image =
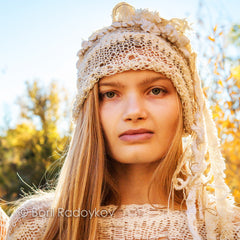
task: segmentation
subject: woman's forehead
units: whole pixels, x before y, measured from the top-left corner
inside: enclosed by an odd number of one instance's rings
[[[144,83],[147,83],[158,80],[169,80],[169,81],[171,80],[164,75],[164,74],[157,72],[149,70],[128,70],[130,71],[126,71],[119,73],[117,73],[113,75],[107,76],[104,77],[100,80],[99,85],[102,86],[108,83],[118,81],[127,80],[125,81],[132,80],[132,81],[135,80],[140,81]]]

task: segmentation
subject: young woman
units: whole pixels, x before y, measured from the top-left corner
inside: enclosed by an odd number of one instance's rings
[[[82,43],[82,49],[78,52],[79,60],[77,64],[78,72],[78,92],[73,109],[73,118],[76,124],[70,147],[59,177],[56,189],[53,193],[35,197],[25,202],[11,217],[8,239],[62,239],[66,240],[91,239],[240,239],[240,233],[237,212],[233,213],[233,201],[229,190],[224,181],[224,161],[220,153],[215,127],[207,106],[195,66],[195,55],[185,34],[188,27],[186,20],[175,19],[167,20],[159,17],[158,13],[145,10],[136,10],[127,3],[119,3],[113,10],[113,24],[96,32],[86,41]]]

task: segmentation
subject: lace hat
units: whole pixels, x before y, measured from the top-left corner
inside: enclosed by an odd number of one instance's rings
[[[194,58],[194,54],[191,53],[191,49],[188,38],[184,35],[184,31],[189,27],[185,20],[175,19],[167,20],[159,17],[158,13],[152,13],[147,10],[136,10],[127,3],[119,3],[113,10],[112,18],[113,22],[111,26],[102,29],[96,32],[89,37],[88,41],[83,41],[82,48],[78,53],[79,59],[77,63],[78,75],[77,87],[78,91],[73,109],[73,120],[77,119],[81,106],[96,82],[103,77],[129,70],[152,70],[163,74],[170,79],[171,79],[179,94],[183,105],[184,125],[185,132],[191,132],[191,127],[193,120],[195,106],[194,101],[193,76],[192,61],[189,59]]]
[[[224,180],[224,174],[225,164],[220,151],[218,141],[216,128],[210,112],[207,107],[205,98],[202,90],[195,63],[196,55],[191,49],[190,42],[186,35],[189,26],[186,20],[176,18],[168,20],[160,17],[157,12],[152,12],[146,9],[137,9],[126,3],[122,2],[115,6],[112,13],[112,25],[97,31],[91,35],[87,41],[83,41],[81,50],[77,54],[79,58],[77,65],[78,74],[77,85],[78,92],[73,107],[73,121],[77,120],[80,110],[91,89],[102,77],[111,75],[128,70],[151,70],[162,73],[172,81],[180,97],[183,110],[183,119],[185,135],[189,137],[189,143],[186,148],[183,160],[178,166],[173,177],[173,187],[178,190],[183,189],[186,193],[187,214],[189,226],[195,240],[196,239],[201,239],[197,229],[197,216],[205,219],[207,232],[209,239],[215,239],[216,235],[216,230],[221,225],[221,239],[231,239],[232,219],[232,197],[229,190]],[[206,209],[209,201],[207,189],[211,187],[214,191],[213,199],[216,204],[217,220],[212,221],[210,215]],[[208,161],[206,161],[206,154],[208,154]],[[209,171],[205,172],[208,166]]]

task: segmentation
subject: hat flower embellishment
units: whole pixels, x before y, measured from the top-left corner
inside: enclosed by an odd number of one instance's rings
[[[159,16],[158,12],[152,12],[146,9],[136,9],[127,3],[123,2],[116,5],[112,13],[112,24],[108,27],[99,30],[92,34],[87,41],[82,41],[82,48],[77,54],[79,57],[79,61],[77,64],[79,65],[83,58],[86,52],[98,42],[102,37],[111,32],[116,31],[123,29],[131,31],[140,32],[150,33],[161,37],[176,45],[186,58],[190,58],[191,54],[191,50],[190,43],[189,39],[184,35],[186,31],[190,29],[189,25],[185,19],[181,19],[175,18],[168,20],[164,19]]]

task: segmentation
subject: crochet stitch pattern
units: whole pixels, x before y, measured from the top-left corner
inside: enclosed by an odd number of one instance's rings
[[[0,240],[5,240],[6,235],[7,231],[9,218],[8,217],[2,209],[0,206]]]
[[[117,207],[113,205],[106,206],[101,208],[114,213],[113,217],[99,217],[98,221],[97,230],[98,234],[96,239],[101,240],[107,240],[116,239],[121,240],[144,239],[154,239],[191,240],[195,239],[189,230],[186,211],[176,210],[169,210],[159,205],[153,207],[149,204],[140,205],[132,204],[130,205],[122,205],[120,209],[115,212]],[[40,240],[46,228],[48,218],[42,213],[50,210],[54,195],[50,194],[45,195],[29,200],[17,210],[17,213],[11,219],[7,240],[19,240],[23,239],[28,240]],[[219,239],[219,235],[215,238],[207,234],[205,223],[202,219],[197,224],[198,231],[200,232],[201,239]],[[233,240],[236,240],[240,238],[240,229],[237,223],[234,227],[234,233]],[[216,221],[216,216],[212,215],[211,221]],[[35,216],[31,217],[31,211],[34,209]]]
[[[179,94],[183,105],[184,125],[186,132],[190,133],[194,119],[193,118],[196,106],[194,106],[192,74],[190,64],[195,65],[194,61],[195,55],[191,53],[191,49],[188,38],[183,34],[185,30],[189,28],[185,20],[173,19],[169,21],[159,17],[158,13],[152,13],[147,10],[135,10],[127,4],[118,4],[113,11],[113,22],[111,26],[98,31],[89,37],[89,41],[83,41],[82,48],[78,53],[79,60],[77,64],[78,74],[78,78],[77,87],[78,91],[73,108],[73,118],[76,122],[80,109],[89,92],[97,81],[99,81],[102,77],[129,70],[152,70],[163,74],[170,79],[171,79]]]

